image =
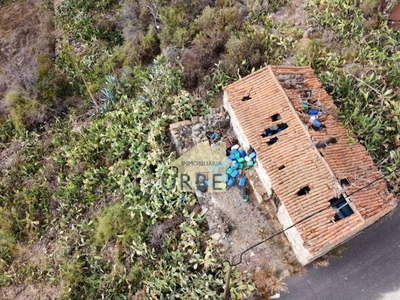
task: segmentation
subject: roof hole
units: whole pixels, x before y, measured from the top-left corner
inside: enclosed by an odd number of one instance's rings
[[[244,96],[242,99],[242,101],[247,101],[253,99],[249,96],[251,95],[246,95],[248,96]]]
[[[275,138],[272,138],[266,143],[270,146],[274,144],[278,141],[278,137],[273,137]]]
[[[346,178],[344,178],[340,180],[340,185],[345,186],[349,186],[350,185],[350,181]]]
[[[278,170],[283,170],[285,167],[285,165],[282,165],[278,167]]]
[[[304,99],[311,98],[312,94],[312,90],[308,89],[304,90],[300,90],[298,91],[300,95],[301,98],[306,98]]]
[[[319,121],[315,119],[313,121],[312,119],[312,123],[311,127],[314,129],[312,130],[319,131],[322,129],[324,129],[327,127]]]
[[[311,191],[310,190],[309,186],[304,186],[306,187],[301,188],[297,193],[298,196],[302,196],[307,194]]]
[[[338,209],[338,210],[335,214],[334,220],[337,221],[350,216],[355,213],[354,212],[350,206],[350,205],[346,200],[342,194],[339,198],[333,198],[329,201],[333,209]]]
[[[282,119],[280,115],[280,114],[277,113],[277,114],[272,115],[271,117],[272,121],[277,121]]]
[[[264,130],[264,131],[261,136],[264,137],[271,136],[284,130],[289,127],[288,126],[286,123],[279,123],[281,124],[274,125]]]
[[[336,138],[330,137],[329,137],[323,142],[317,142],[314,144],[318,149],[320,148],[324,148],[328,146],[329,144],[333,144],[337,143],[337,142]]]

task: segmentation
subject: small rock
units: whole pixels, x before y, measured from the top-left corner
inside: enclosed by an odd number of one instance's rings
[[[198,123],[199,121],[199,117],[197,116],[195,116],[191,118],[191,122],[194,123]]]
[[[211,236],[213,240],[214,239],[216,241],[217,241],[221,238],[221,234],[220,233],[216,233]]]
[[[284,16],[285,15],[285,11],[283,10],[279,10],[275,12],[275,15],[278,17]]]
[[[183,143],[182,141],[177,141],[176,146],[178,148],[182,148],[184,144]]]
[[[202,125],[203,124],[199,123],[197,124],[192,127],[192,131],[200,131],[202,126]]]
[[[271,28],[270,31],[271,34],[278,34],[278,30],[274,28]]]
[[[312,37],[310,35],[315,32],[315,29],[313,27],[309,27],[311,28],[306,29],[303,35],[303,38],[308,38]]]

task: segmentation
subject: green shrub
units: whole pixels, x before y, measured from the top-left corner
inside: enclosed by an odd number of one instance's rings
[[[12,222],[8,212],[4,209],[0,207],[0,270],[3,269],[7,261],[9,260],[16,245],[16,242],[12,228]]]
[[[159,40],[158,39],[155,27],[151,25],[146,33],[138,33],[138,42],[127,41],[120,49],[118,59],[122,62],[124,66],[132,67],[136,65],[140,65],[150,63],[160,52]]]
[[[3,120],[5,121],[0,121],[0,151],[6,148],[8,145],[12,140],[15,135],[15,129],[12,120],[8,118],[9,119]]]
[[[20,89],[16,89],[9,91],[6,95],[5,100],[10,110],[11,117],[14,125],[17,130],[21,131],[25,129],[32,129],[35,124],[44,120],[44,111],[36,99],[31,99],[28,94],[24,91]]]
[[[237,7],[214,8],[207,6],[203,10],[201,15],[196,19],[196,30],[206,35],[212,32],[217,31],[234,32],[241,29],[243,25],[243,21],[241,20],[239,14]]]
[[[266,60],[264,54],[266,50],[266,44],[263,35],[256,31],[251,32],[241,32],[238,36],[232,35],[227,42],[225,46],[226,51],[221,60],[221,66],[224,72],[230,76],[235,76],[239,70],[240,75],[244,75],[247,73],[253,68],[259,68]]]
[[[171,45],[179,47],[184,47],[190,40],[194,34],[194,27],[192,26],[193,16],[189,12],[185,11],[183,7],[175,6],[173,7],[162,7],[160,11],[160,18],[162,22],[161,31],[157,34],[160,40],[161,48],[165,48]]]
[[[95,238],[96,242],[100,245],[112,238],[116,238],[124,244],[129,243],[129,241],[135,238],[136,239],[138,234],[144,229],[142,224],[136,220],[131,217],[130,211],[125,208],[122,204],[117,203],[110,206],[105,209],[100,216],[96,225],[95,232]]]
[[[284,6],[290,2],[290,0],[269,0],[269,10],[273,12],[283,8]]]
[[[377,13],[377,10],[379,5],[381,1],[377,0],[363,0],[365,1],[361,1],[361,3],[360,8],[365,16],[371,16],[374,12]]]
[[[56,101],[57,93],[57,87],[56,82],[57,76],[55,72],[53,62],[49,56],[45,54],[40,54],[38,57],[38,65],[37,69],[38,77],[38,85],[39,95],[40,99],[43,104],[51,104]]]

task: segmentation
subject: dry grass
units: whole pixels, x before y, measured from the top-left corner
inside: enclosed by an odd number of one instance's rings
[[[19,1],[15,3],[10,3],[4,6],[0,6],[0,104],[0,118],[4,117],[8,112],[7,107],[4,102],[4,98],[6,91],[13,87],[18,85],[28,90],[34,88],[36,81],[37,54],[42,50],[49,33],[53,30],[51,21],[52,17],[49,12],[42,10],[40,1]]]
[[[313,262],[313,266],[314,268],[323,267],[327,267],[329,264],[329,257],[326,255],[323,256],[317,259]]]

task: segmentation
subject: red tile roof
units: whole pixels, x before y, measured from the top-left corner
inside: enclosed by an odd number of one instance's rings
[[[251,146],[256,150],[258,159],[271,179],[273,189],[284,205],[294,223],[317,211],[330,205],[329,200],[344,193],[348,195],[378,178],[382,176],[363,146],[359,144],[355,135],[347,130],[335,116],[337,108],[318,80],[310,67],[267,66],[224,88],[233,111]],[[296,226],[304,242],[304,246],[314,255],[341,242],[365,226],[393,209],[395,205],[394,196],[388,192],[385,181],[381,180],[349,197],[354,214],[341,220],[333,222],[336,210],[329,208]],[[302,102],[307,102],[310,109],[317,109],[323,113],[317,119],[326,127],[319,131],[312,129],[310,117],[304,110]],[[274,145],[266,145],[271,137],[262,137],[261,135],[265,129],[281,123],[286,123],[288,128],[272,136],[279,139]],[[329,137],[335,138],[337,142],[318,149],[314,143],[326,141]],[[308,185],[310,193],[298,197],[297,192]],[[340,183],[341,178],[350,181],[350,186],[343,187]],[[281,120],[273,121],[271,116],[277,113],[281,115]],[[243,102],[242,97],[250,94],[251,99]],[[282,165],[286,165],[281,171],[277,168]]]

